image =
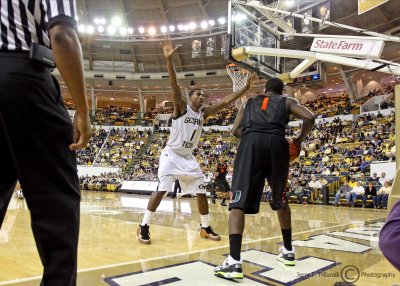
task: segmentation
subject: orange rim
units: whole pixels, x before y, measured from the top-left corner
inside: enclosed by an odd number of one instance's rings
[[[242,68],[236,64],[232,63],[229,64],[225,67],[227,68],[234,67],[238,69],[239,70],[235,71],[234,72],[249,73],[249,71],[243,68]]]

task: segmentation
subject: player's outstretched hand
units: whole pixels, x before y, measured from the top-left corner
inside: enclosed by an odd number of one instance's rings
[[[251,89],[255,84],[257,80],[258,77],[256,73],[255,72],[253,73],[252,74],[247,81],[246,86],[247,89]]]
[[[174,54],[179,48],[180,47],[177,47],[173,48],[172,41],[168,39],[167,39],[162,42],[162,45],[165,58],[170,59],[172,58]]]

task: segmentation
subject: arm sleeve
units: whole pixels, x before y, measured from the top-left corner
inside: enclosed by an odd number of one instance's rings
[[[76,0],[44,0],[47,7],[48,29],[49,31],[55,23],[63,22],[69,24],[72,28],[76,29],[77,24],[76,17],[77,16],[76,11]]]

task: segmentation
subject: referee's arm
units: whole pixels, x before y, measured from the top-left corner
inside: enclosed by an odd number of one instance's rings
[[[77,113],[74,124],[75,126],[75,134],[74,143],[70,145],[70,150],[76,150],[84,148],[88,144],[91,134],[91,130],[88,105],[86,99],[86,94],[82,58],[81,46],[76,31],[69,23],[63,22],[57,22],[50,27],[50,39],[56,64],[71,94],[77,109]]]

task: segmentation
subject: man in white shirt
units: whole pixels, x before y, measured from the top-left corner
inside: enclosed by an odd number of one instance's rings
[[[377,194],[377,202],[378,208],[382,208],[382,206],[385,210],[387,207],[387,203],[389,195],[391,191],[391,189],[390,180],[389,182],[388,180],[384,182],[384,184],[379,190]]]
[[[382,171],[381,176],[379,179],[380,184],[383,186],[386,181],[390,181],[391,180],[387,178],[385,172],[383,172]]]
[[[357,199],[362,199],[365,192],[364,188],[361,186],[361,182],[357,180],[356,185],[350,193],[351,193],[351,206],[354,207],[356,203]]]
[[[316,200],[317,201],[319,201],[320,196],[321,192],[323,186],[322,185],[319,181],[317,181],[315,176],[312,176],[311,179],[312,179],[308,184],[309,188],[313,189],[312,190],[312,194],[311,201],[315,202],[314,201],[314,197]]]

